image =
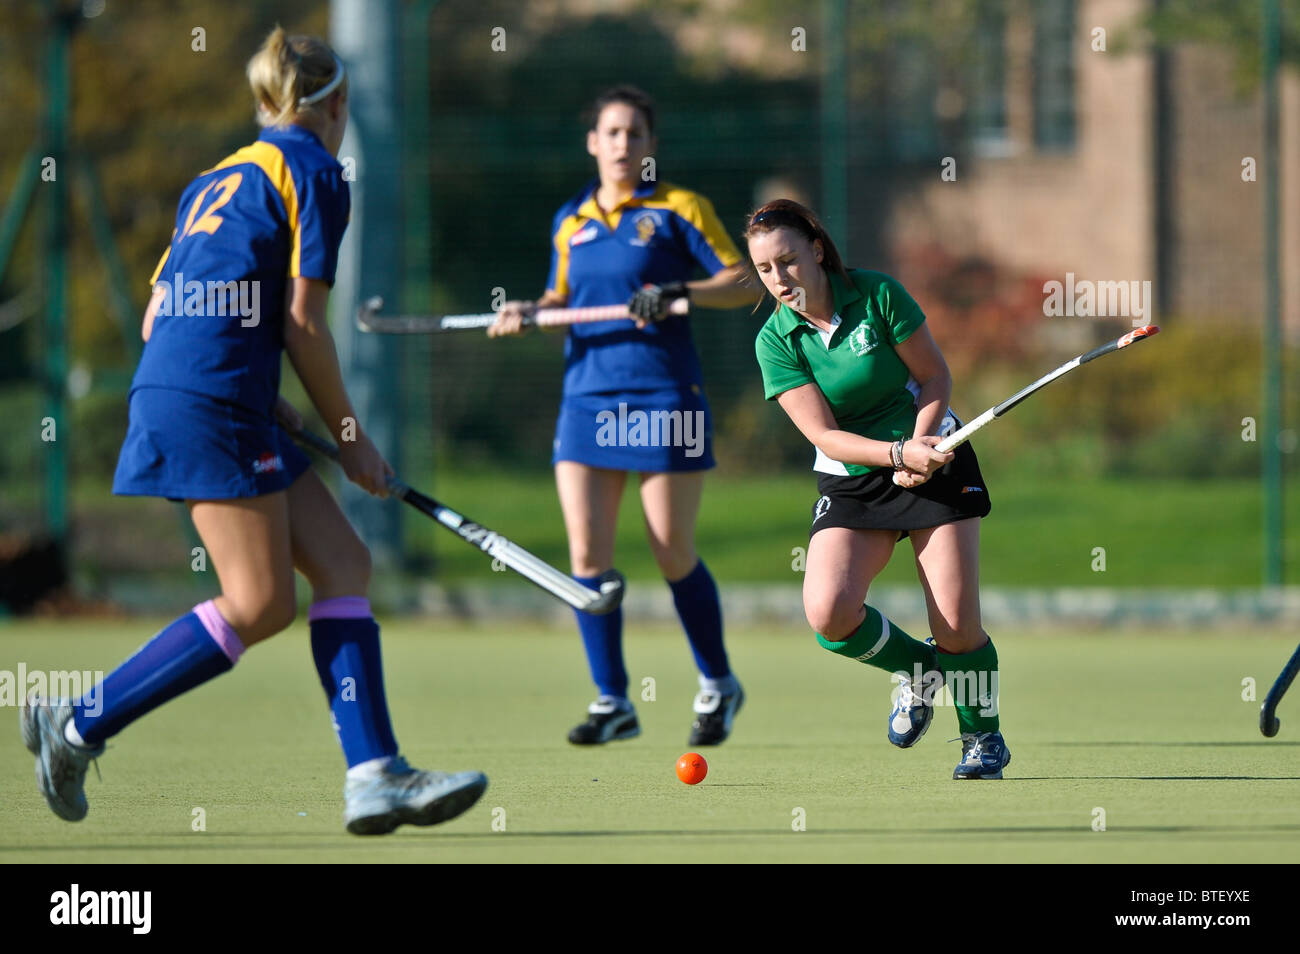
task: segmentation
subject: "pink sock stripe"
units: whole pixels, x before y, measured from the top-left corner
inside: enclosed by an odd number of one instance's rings
[[[353,619],[370,618],[372,613],[368,598],[364,597],[340,597],[317,602],[310,607],[308,618],[309,623],[322,619]]]
[[[233,666],[246,649],[237,634],[216,608],[214,601],[210,600],[194,607],[194,611],[210,635],[230,661]]]

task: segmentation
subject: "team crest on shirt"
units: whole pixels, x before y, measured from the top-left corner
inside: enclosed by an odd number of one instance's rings
[[[869,322],[863,321],[849,335],[848,342],[855,355],[863,356],[875,350],[878,345],[877,337]]]
[[[630,244],[638,246],[644,246],[649,244],[657,229],[662,223],[658,212],[650,210],[644,210],[633,217],[633,223],[638,237],[630,240]]]

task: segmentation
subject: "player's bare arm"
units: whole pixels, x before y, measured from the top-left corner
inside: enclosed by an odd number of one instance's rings
[[[723,269],[707,279],[687,283],[692,304],[699,307],[721,309],[735,308],[753,304],[759,300],[762,294],[762,289],[756,286],[749,280],[747,270],[742,264]]]
[[[358,424],[352,430],[347,423],[358,419],[346,392],[333,340],[326,317],[329,285],[322,281],[295,277],[292,282],[288,312],[284,333],[285,348],[309,395],[340,447],[340,459],[348,478],[372,494],[387,496],[387,478],[393,471]]]
[[[929,435],[937,435],[951,398],[952,388],[952,377],[942,354],[927,326],[923,323],[907,340],[896,346],[896,352],[920,387],[917,403],[918,412],[913,437],[918,438]]]
[[[839,428],[820,388],[810,383],[786,391],[777,397],[777,401],[806,439],[830,458],[849,464],[872,467],[893,467],[890,443],[866,438]],[[937,438],[914,439],[904,445],[904,457],[907,468],[927,476],[952,459],[952,453],[941,454],[933,449],[932,443],[937,443]]]
[[[912,439],[931,445],[938,443],[937,435],[951,398],[952,384],[951,375],[940,350],[927,326],[923,323],[907,340],[896,346],[896,352],[920,387],[917,403],[918,412]],[[927,480],[934,470],[913,471],[909,464],[907,469],[899,473],[895,482],[904,487],[917,487]],[[905,444],[904,463],[909,462]],[[938,452],[931,449],[930,456],[937,456]],[[944,456],[949,460],[953,456],[950,452]]]
[[[142,324],[142,340],[147,343],[151,335],[154,319],[161,304],[167,295],[167,291],[162,285],[155,288],[146,310]]]

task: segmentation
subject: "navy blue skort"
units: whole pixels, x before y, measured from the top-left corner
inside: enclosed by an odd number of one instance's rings
[[[113,487],[114,494],[164,497],[171,500],[207,500],[255,497],[287,489],[310,465],[310,461],[272,417],[210,397],[172,389],[138,388],[129,395],[129,428],[119,456]]]

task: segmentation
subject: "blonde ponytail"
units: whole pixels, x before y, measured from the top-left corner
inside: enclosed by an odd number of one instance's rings
[[[346,80],[341,63],[328,45],[316,37],[301,35],[288,36],[278,25],[268,36],[259,50],[248,62],[247,75],[256,105],[259,123],[264,126],[282,126],[293,122],[298,115],[315,109],[325,97],[320,94],[346,88]]]

